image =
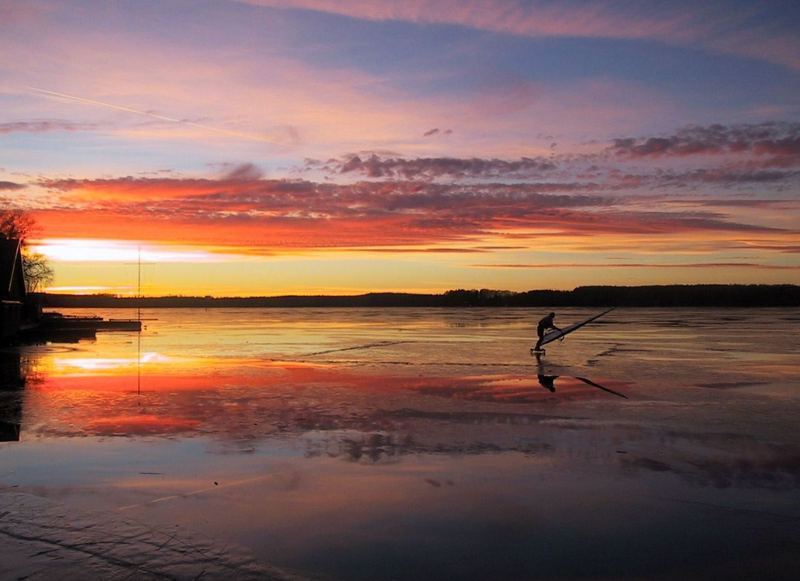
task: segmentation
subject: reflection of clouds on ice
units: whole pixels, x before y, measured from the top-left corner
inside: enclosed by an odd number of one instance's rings
[[[210,438],[229,450],[254,453],[285,441],[297,441],[306,457],[334,457],[365,464],[401,462],[405,456],[427,454],[450,456],[508,452],[547,455],[555,463],[598,462],[626,475],[678,474],[688,485],[784,488],[796,486],[800,469],[789,462],[775,461],[775,450],[746,435],[705,433],[700,429],[681,429],[659,421],[646,428],[639,414],[656,418],[679,411],[684,420],[710,409],[704,402],[647,400],[646,386],[604,378],[601,385],[579,377],[555,376],[555,392],[544,390],[536,374],[545,364],[521,374],[499,369],[494,372],[454,369],[448,373],[412,374],[390,366],[227,358],[203,360],[162,355],[153,351],[144,355],[154,365],[142,381],[143,391],[133,397],[129,374],[111,373],[100,366],[74,378],[67,374],[45,377],[25,397],[30,434],[52,438],[86,436]],[[619,407],[606,385],[632,395],[631,408]],[[635,447],[637,452],[621,458],[608,451],[612,447]],[[164,363],[169,373],[158,373],[158,364]],[[95,361],[83,356],[70,361]],[[705,389],[702,393],[729,391]]]
[[[549,418],[517,414],[434,414],[409,410],[402,410],[389,416],[405,418],[404,431],[399,433],[367,433],[355,431],[328,431],[303,436],[308,456],[330,456],[363,463],[397,462],[400,457],[411,454],[427,454],[451,456],[506,452],[545,455],[555,464],[565,466],[580,459],[589,464],[606,465],[609,470],[619,468],[623,475],[630,477],[645,472],[675,474],[691,486],[726,488],[761,488],[777,490],[800,488],[800,448],[759,442],[748,436],[697,432],[682,433],[669,430],[647,428],[633,423],[604,422],[574,418]]]
[[[712,487],[720,489],[733,488],[747,488],[781,490],[796,489],[800,488],[800,450],[764,445],[744,453],[734,453],[731,458],[724,454],[706,455],[674,452],[664,456],[666,461],[645,457],[622,457],[620,461],[623,472],[630,476],[636,476],[643,472],[664,472],[676,475],[692,486]]]
[[[127,436],[133,433],[140,435],[164,435],[191,431],[198,426],[199,421],[185,418],[174,418],[149,414],[137,414],[135,415],[116,415],[90,420],[87,426],[88,430],[98,434],[122,436]]]

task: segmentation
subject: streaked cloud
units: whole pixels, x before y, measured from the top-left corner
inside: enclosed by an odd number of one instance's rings
[[[418,0],[414,2],[397,2],[390,0],[363,0],[345,3],[334,0],[235,0],[261,6],[318,11],[371,21],[400,21],[418,24],[454,25],[506,34],[530,37],[560,37],[647,40],[764,60],[794,69],[800,69],[800,43],[791,23],[773,19],[765,24],[764,19],[779,2],[765,2],[759,6],[750,5],[748,10],[733,10],[727,2],[708,2],[701,5],[687,1],[667,3],[650,1],[638,3],[634,6],[622,0],[608,0],[601,2],[564,1],[555,3],[544,0]]]
[[[92,123],[81,123],[72,121],[55,119],[21,121],[0,123],[0,134],[6,134],[19,132],[38,133],[61,131],[83,131],[96,129],[99,125]]]
[[[94,107],[99,107],[150,118],[158,121],[182,125],[208,132],[218,133],[226,136],[249,140],[261,141],[269,143],[276,143],[278,138],[268,135],[262,135],[241,131],[235,131],[198,122],[191,119],[173,117],[151,111],[137,109],[132,107],[65,93],[33,87],[26,87],[37,95]]]

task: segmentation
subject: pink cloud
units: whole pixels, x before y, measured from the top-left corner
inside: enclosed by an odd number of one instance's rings
[[[15,25],[26,22],[35,21],[50,10],[49,2],[39,0],[28,0],[21,2],[10,0],[0,0],[0,29],[4,26]]]
[[[0,123],[0,134],[6,134],[18,132],[27,132],[38,133],[58,131],[79,131],[92,130],[97,128],[97,124],[81,123],[70,121],[54,119],[41,120],[21,121]]]
[[[39,52],[49,55],[47,60],[37,58],[25,44],[0,35],[0,51],[10,65],[8,84],[19,88],[14,103],[21,103],[5,113],[20,121],[8,131],[58,129],[96,131],[129,147],[158,145],[166,150],[177,142],[190,149],[185,156],[214,155],[223,160],[234,150],[237,157],[264,155],[265,145],[270,154],[322,157],[337,152],[393,150],[407,157],[471,157],[533,157],[549,154],[552,141],[536,134],[583,135],[589,127],[593,132],[634,131],[654,117],[669,118],[675,113],[668,99],[637,84],[591,79],[556,87],[540,86],[509,76],[488,79],[483,86],[462,95],[447,94],[420,99],[411,86],[402,86],[379,73],[368,73],[349,66],[315,66],[277,51],[262,58],[240,53],[234,60],[224,50],[166,42],[143,43],[134,30],[95,31],[91,34],[60,26],[54,17],[24,31],[38,38]],[[57,126],[40,120],[70,119]],[[432,128],[440,128],[438,134],[423,135]],[[445,139],[455,131],[459,139]]]
[[[340,174],[354,173],[371,178],[400,178],[408,180],[433,179],[442,177],[455,178],[502,178],[539,177],[556,168],[555,164],[547,158],[523,158],[511,161],[498,159],[468,158],[414,158],[416,159],[382,157],[373,154],[363,159],[356,154],[331,163],[323,164],[323,167]]]
[[[0,191],[12,191],[24,189],[27,186],[15,182],[7,181],[0,181]]]
[[[800,123],[788,123],[771,122],[759,124],[691,126],[683,128],[670,135],[644,138],[619,138],[614,140],[610,150],[617,155],[628,158],[682,157],[700,155],[745,154],[775,158],[777,166],[800,165]]]

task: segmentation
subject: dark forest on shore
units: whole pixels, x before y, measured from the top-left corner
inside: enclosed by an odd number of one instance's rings
[[[125,297],[103,294],[91,295],[41,294],[42,306],[54,308],[104,308],[127,307],[168,308],[274,307],[279,308],[304,307],[531,307],[554,306],[681,307],[780,307],[800,306],[800,285],[663,285],[659,286],[582,286],[570,291],[550,290],[535,290],[520,292],[484,289],[478,290],[452,290],[439,294],[423,294],[386,292],[344,296],[306,295],[235,297],[190,296]]]

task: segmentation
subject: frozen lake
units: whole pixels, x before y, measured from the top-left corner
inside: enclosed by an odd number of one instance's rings
[[[295,575],[329,579],[553,579],[796,578],[800,572],[800,309],[617,309],[532,358],[536,322],[548,309],[157,309],[141,311],[146,327],[142,334],[101,333],[96,340],[3,351],[0,396],[0,548],[0,578],[95,569],[106,577],[263,577],[268,563]],[[556,325],[566,326],[600,310],[557,308]],[[102,316],[131,317],[133,312],[94,310]]]

